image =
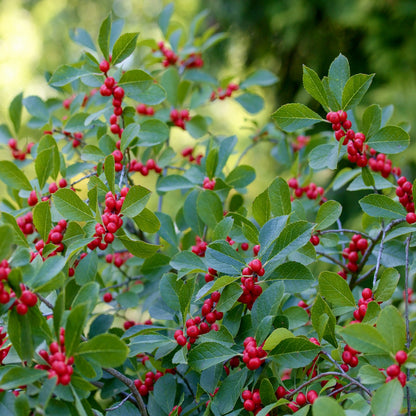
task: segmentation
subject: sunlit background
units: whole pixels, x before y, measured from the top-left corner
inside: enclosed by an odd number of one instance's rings
[[[303,63],[312,68],[321,76],[325,74],[331,61],[341,52],[350,60],[352,72],[377,73],[370,92],[363,103],[395,104],[394,122],[407,122],[416,126],[416,2],[412,0],[363,0],[352,2],[341,0],[248,0],[241,1],[229,0],[175,0],[174,22],[186,26],[195,15],[204,8],[210,10],[206,24],[228,33],[228,39],[210,51],[206,58],[207,66],[218,77],[234,76],[236,80],[242,79],[251,71],[258,68],[269,69],[280,77],[279,85],[264,90],[267,106],[255,119],[263,124],[277,107],[288,102],[303,102],[318,111],[318,106],[304,91],[301,84]],[[0,123],[8,123],[7,108],[12,98],[23,90],[25,96],[35,94],[44,98],[55,96],[56,92],[45,82],[45,73],[54,71],[59,65],[75,61],[81,53],[81,47],[70,40],[70,31],[78,27],[85,28],[96,39],[100,23],[111,11],[115,17],[125,20],[125,31],[139,31],[144,38],[163,39],[156,18],[168,1],[162,0],[0,0]],[[249,142],[248,115],[234,102],[221,103],[219,127],[226,133],[237,133],[241,140],[239,151]],[[250,153],[244,162],[255,164],[261,181],[252,185],[257,189],[249,191],[258,194],[278,172],[276,165],[267,157],[264,163],[258,163],[269,150],[268,145],[261,145],[256,154]],[[414,152],[410,150],[395,163],[410,166],[408,173],[413,178],[416,172]],[[415,136],[411,129],[412,144]]]

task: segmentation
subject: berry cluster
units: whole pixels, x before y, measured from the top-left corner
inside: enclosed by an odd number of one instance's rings
[[[397,168],[392,167],[392,161],[386,157],[386,155],[382,153],[376,155],[376,151],[374,149],[370,149],[370,153],[373,157],[368,158],[368,164],[371,170],[375,172],[380,172],[383,178],[387,178],[391,173],[398,174]]]
[[[203,181],[202,187],[205,189],[212,190],[215,188],[216,183],[215,179],[210,180],[208,177],[205,177]]]
[[[361,297],[358,302],[358,309],[353,312],[353,315],[355,319],[355,322],[362,322],[362,321],[365,316],[367,311],[368,303],[369,303],[374,300],[372,290],[368,288],[364,288],[362,292]]]
[[[368,241],[359,234],[354,234],[349,245],[349,246],[344,249],[342,254],[344,259],[348,260],[346,267],[350,272],[354,273],[358,271],[359,253],[363,256],[368,246]],[[346,278],[346,276],[342,275],[342,277]]]
[[[171,65],[175,65],[178,60],[178,56],[174,53],[174,51],[170,49],[165,46],[163,41],[159,41],[161,42],[158,42],[158,47],[164,56],[164,59],[162,63],[164,67],[167,67]]]
[[[297,178],[291,178],[288,182],[289,187],[294,190],[294,197],[301,198],[305,192],[307,198],[312,200],[317,199],[320,195],[322,204],[327,199],[323,197],[324,191],[323,187],[317,187],[315,183],[311,182],[310,184],[300,188]]]
[[[169,416],[173,415],[175,411],[176,410],[177,410],[177,414],[180,415],[182,411],[183,410],[181,406],[179,406],[175,405],[172,410],[168,415]]]
[[[107,254],[105,257],[105,261],[110,264],[113,263],[116,267],[120,268],[127,260],[133,256],[130,252],[126,251],[124,252],[117,252],[113,254]]]
[[[33,215],[31,211],[28,212],[28,213],[23,216],[16,219],[16,221],[20,229],[23,233],[26,236],[32,234],[35,230],[35,228],[33,222]]]
[[[235,368],[239,367],[240,363],[240,360],[238,356],[234,356],[236,357],[232,357],[229,361],[229,367],[225,364],[223,365],[224,371],[225,371],[227,376],[230,374],[230,368],[234,369]]]
[[[113,96],[112,104],[114,108],[113,111],[113,115],[111,115],[109,120],[110,124],[110,129],[113,134],[117,134],[120,138],[122,133],[122,129],[118,121],[118,117],[123,113],[122,105],[122,101],[124,97],[124,89],[116,84],[117,83],[113,77],[107,76],[107,72],[109,71],[110,67],[110,63],[104,59],[100,64],[100,69],[106,76],[105,82],[100,88],[100,94],[103,96]]]
[[[155,382],[165,374],[161,371],[157,371],[154,373],[150,371],[145,374],[145,378],[144,383],[142,380],[138,379],[135,380],[134,383],[141,396],[145,396],[148,395],[149,391],[153,391]]]
[[[126,321],[125,321],[123,325],[124,329],[127,330],[132,327],[136,325],[142,325],[141,323],[130,320]],[[150,319],[143,321],[143,325],[152,325],[153,323]],[[147,358],[148,360],[148,357]]]
[[[33,142],[28,143],[26,149],[27,150],[22,150],[18,149],[17,143],[16,139],[12,138],[11,137],[8,141],[8,145],[11,149],[13,158],[17,160],[21,160],[22,161],[26,159],[26,155],[31,153],[31,148],[32,148],[34,144]]]
[[[117,149],[113,151],[112,154],[113,155],[115,164],[114,165],[115,172],[119,172],[122,171],[123,167],[123,164],[121,163],[123,159],[123,153],[119,150]]]
[[[158,174],[162,173],[163,169],[159,166],[157,164],[154,159],[148,159],[146,163],[147,164],[143,164],[137,160],[133,159],[128,166],[129,171],[136,172],[140,172],[143,176],[147,176],[149,172],[149,171],[153,170]]]
[[[300,392],[297,394],[296,399],[286,405],[294,412],[298,411],[299,409],[309,403],[309,404],[313,404],[314,402],[318,397],[318,393],[314,390],[309,390],[306,395],[306,397],[304,393]]]
[[[395,354],[395,359],[397,363],[390,366],[386,369],[386,372],[388,377],[386,379],[386,383],[392,380],[393,379],[397,378],[403,387],[405,387],[407,380],[406,374],[402,371],[401,370],[401,365],[405,363],[406,362],[408,357],[406,352],[402,350],[400,350]]]
[[[194,148],[190,147],[186,147],[181,153],[182,156],[186,158],[187,157],[191,163],[195,161],[196,164],[200,165],[201,163],[201,159],[203,158],[203,154],[199,154],[195,157],[193,156]]]
[[[205,282],[207,283],[214,280],[218,273],[215,269],[211,268],[208,268],[208,273],[206,273],[204,279],[205,277]]]
[[[204,257],[207,247],[208,243],[203,241],[199,236],[196,236],[195,241],[196,239],[196,245],[192,246],[191,249],[193,253],[200,257]]]
[[[87,247],[92,250],[96,249],[97,247],[101,250],[105,250],[109,244],[111,244],[114,240],[114,233],[124,224],[120,213],[125,198],[130,188],[125,187],[120,190],[120,196],[118,197],[110,192],[107,193],[105,199],[105,205],[106,207],[102,216],[103,225],[99,223],[96,224],[95,229],[94,240],[87,244]]]
[[[57,186],[56,182],[52,182],[49,186],[48,189],[50,193],[51,194],[55,193],[58,189],[58,184]],[[65,178],[61,178],[59,182],[59,188],[63,188],[67,187],[68,184]]]
[[[142,103],[138,105],[137,104],[136,110],[138,114],[149,116],[153,116],[155,112],[154,108],[150,106],[145,106],[147,105]]]
[[[358,365],[358,361],[357,354],[359,354],[359,352],[348,345],[345,345],[342,355],[343,365],[342,363],[341,367],[346,373],[349,369],[349,367],[353,368],[357,366]]]
[[[252,310],[251,309],[254,303],[257,298],[262,292],[262,288],[257,284],[258,280],[258,276],[263,276],[265,272],[261,262],[259,259],[254,259],[242,271],[242,275],[241,280],[242,285],[240,285],[243,290],[242,295],[238,299],[238,301],[244,304],[247,304],[248,309]]]
[[[184,59],[180,62],[180,65],[187,69],[197,68],[201,68],[204,64],[204,62],[200,53],[190,53],[188,57]]]
[[[397,181],[396,195],[399,197],[399,201],[408,213],[406,216],[406,221],[410,224],[416,223],[416,217],[412,191],[413,191],[413,186],[411,182],[407,180],[406,176],[401,176]]]
[[[59,343],[55,341],[51,343],[49,347],[50,353],[45,350],[40,350],[39,354],[47,364],[39,364],[35,365],[35,368],[49,371],[49,378],[57,377],[57,384],[67,385],[70,383],[73,372],[74,357],[66,357],[65,352],[65,330],[61,327],[60,332]]]
[[[239,88],[238,84],[233,83],[229,83],[225,89],[218,87],[217,90],[212,91],[210,98],[211,101],[213,101],[218,98],[218,99],[223,100],[228,97],[231,97],[233,92],[238,90]]]
[[[174,125],[181,128],[185,131],[185,122],[190,120],[191,119],[189,113],[190,112],[186,109],[180,110],[176,109],[172,109],[170,113],[170,118]]]
[[[47,244],[51,243],[57,245],[58,247],[50,253],[49,253],[47,257],[51,257],[64,250],[64,244],[62,243],[63,237],[67,227],[67,221],[63,219],[58,222],[58,223],[49,233],[46,243]],[[35,245],[37,252],[32,254],[32,260],[39,254],[44,260],[43,254],[43,250],[45,246],[45,242],[42,240],[38,240]]]
[[[300,150],[307,145],[310,141],[310,136],[299,135],[291,145],[292,148],[294,152],[296,152]]]
[[[221,320],[223,317],[223,313],[216,310],[215,308],[220,298],[220,292],[217,291],[212,293],[210,297],[205,300],[201,309],[202,318],[197,316],[186,321],[186,337],[182,329],[175,330],[174,337],[177,343],[181,346],[187,345],[188,350],[190,349],[192,344],[194,344],[198,337],[211,331],[211,330],[218,331],[219,327],[215,322]]]
[[[242,398],[244,401],[243,405],[245,410],[249,411],[250,412],[254,412],[255,415],[260,412],[260,411],[263,407],[262,408],[260,393],[259,389],[255,389],[252,393],[250,390],[244,390],[242,393]]]
[[[3,365],[3,361],[6,357],[8,354],[11,347],[11,345],[7,346],[9,347],[4,347],[5,342],[6,344],[7,336],[7,332],[3,332],[4,327],[0,327],[0,365]]]
[[[257,346],[256,340],[252,337],[246,337],[243,344],[244,346],[243,356],[242,360],[246,365],[248,369],[253,371],[259,368],[267,355],[267,352],[263,350],[262,346]]]

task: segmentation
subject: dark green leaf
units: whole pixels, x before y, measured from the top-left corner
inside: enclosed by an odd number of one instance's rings
[[[227,176],[225,182],[230,186],[235,188],[239,188],[244,187],[248,185],[253,182],[256,176],[255,169],[248,165],[240,165],[233,169]]]
[[[165,7],[161,13],[160,13],[158,22],[163,34],[166,38],[170,19],[173,13],[174,7],[173,3],[168,3]]]
[[[322,82],[316,73],[316,72],[304,65],[303,66],[303,83],[305,90],[327,110],[328,110],[328,102],[327,95],[323,86]]]
[[[218,241],[210,244],[207,249],[205,256],[207,263],[214,269],[227,274],[233,275],[240,274],[242,269],[245,265],[245,262],[242,256],[231,247],[228,242],[224,241]]]
[[[11,248],[11,244],[13,243],[14,238],[13,231],[10,225],[6,224],[7,225],[0,225],[0,258],[3,259],[7,258]]]
[[[269,277],[269,279],[278,280],[282,280],[284,283],[286,291],[293,293],[299,293],[309,288],[314,278],[312,274],[309,269],[302,264],[296,262],[290,261],[282,264],[278,267],[274,271]]]
[[[217,194],[213,191],[209,190],[205,190],[199,194],[197,201],[197,211],[199,216],[206,225],[211,228],[215,228],[218,222],[223,219],[223,207],[220,199]]]
[[[317,230],[322,230],[328,227],[334,223],[340,216],[342,211],[342,207],[340,203],[336,201],[331,200],[326,202],[320,206],[316,219],[317,226],[316,227]]]
[[[372,217],[379,217],[389,219],[398,219],[406,217],[406,211],[400,203],[394,201],[390,198],[384,195],[376,194],[372,194],[366,196],[359,201],[360,206],[365,213]]]
[[[69,189],[60,189],[53,194],[53,201],[56,208],[61,215],[68,220],[81,221],[87,221],[94,220],[94,217],[90,209],[80,198],[75,192]]]
[[[270,203],[271,212],[276,216],[289,215],[291,212],[291,204],[289,188],[287,183],[282,177],[277,177],[268,188]]]
[[[32,190],[32,187],[29,181],[23,171],[18,168],[14,163],[9,161],[4,160],[0,162],[0,180],[4,182],[8,186],[14,189]]]
[[[253,215],[258,224],[262,226],[270,219],[271,215],[271,206],[269,194],[269,189],[267,189],[257,196],[254,200],[252,204],[252,209]]]
[[[112,59],[111,64],[114,65],[121,62],[131,55],[134,51],[136,47],[137,39],[139,33],[135,32],[136,33],[126,33],[121,35],[117,40],[114,45],[112,53]]]
[[[388,154],[394,154],[403,152],[408,146],[410,141],[409,134],[405,130],[398,126],[385,126],[376,132],[367,142],[369,146],[380,152]]]
[[[104,56],[104,57],[107,61],[109,60],[110,44],[110,38],[112,21],[111,14],[109,14],[107,18],[103,21],[100,27],[98,39],[98,43],[101,50]]]
[[[339,107],[332,110],[337,110],[341,108],[342,99],[342,95],[344,87],[350,76],[350,69],[348,61],[346,57],[341,54],[331,63],[329,70],[328,77],[329,87],[338,103]]]
[[[371,84],[374,74],[370,75],[362,74],[357,74],[349,78],[344,87],[342,95],[342,106],[343,110],[347,110],[352,108],[359,104]]]
[[[115,165],[114,156],[111,154],[105,158],[104,167],[104,171],[108,186],[111,191],[111,192],[115,193]]]
[[[377,389],[372,398],[371,403],[371,409],[375,416],[386,416],[397,415],[401,412],[404,396],[403,388],[402,387],[397,379],[395,379]]]
[[[378,132],[381,126],[381,121],[382,113],[380,105],[373,104],[366,109],[363,115],[362,121],[363,127],[363,133],[366,136],[367,140],[373,136],[374,134]]]
[[[338,402],[334,398],[322,396],[323,397],[318,397],[318,399],[314,401],[312,408],[312,412],[313,416],[331,415],[332,416],[345,416],[344,410]]]
[[[95,251],[88,254],[88,255],[81,259],[75,271],[75,279],[78,285],[82,286],[96,279],[97,270],[98,266],[98,257]]]
[[[230,359],[231,358],[236,355],[235,351],[219,343],[213,342],[206,342],[193,347],[189,353],[189,363],[190,367],[197,371],[201,371],[212,366]]]
[[[363,353],[376,354],[384,354],[389,353],[390,349],[382,335],[372,325],[360,323],[346,326],[340,330],[340,334],[351,347]]]
[[[120,212],[122,214],[132,218],[139,214],[144,208],[146,204],[150,197],[150,191],[147,189],[139,185],[134,185],[136,186],[131,187],[125,198],[122,208]]]
[[[156,119],[150,119],[152,120],[147,120],[140,125],[140,131],[136,132],[139,139],[138,146],[154,146],[160,144],[164,142],[168,139],[169,135],[169,129],[167,125],[161,121]]]
[[[378,318],[376,327],[379,332],[384,338],[390,347],[390,352],[394,354],[398,351],[403,349],[405,345],[406,339],[406,329],[405,322],[399,311],[392,305],[388,305],[386,308],[382,309],[380,314]]]
[[[83,332],[85,322],[87,318],[88,312],[87,304],[83,303],[72,308],[68,316],[66,324],[65,335],[65,351],[67,356],[73,355],[77,350],[80,340],[81,335]]]
[[[356,307],[355,301],[347,282],[340,276],[334,272],[322,272],[319,277],[319,287],[321,295],[329,302],[336,306],[347,306]]]
[[[0,388],[7,390],[11,389],[15,389],[19,387],[19,386],[31,384],[44,377],[47,375],[47,372],[42,370],[32,368],[22,367],[10,367],[6,373],[1,377],[0,384]]]
[[[379,280],[378,279],[377,287],[374,294],[374,300],[384,302],[390,300],[392,296],[396,289],[398,283],[400,279],[400,275],[396,269],[392,268],[386,268],[383,272]]]
[[[192,116],[191,120],[186,123],[186,129],[193,138],[197,139],[203,136],[207,133],[208,128],[206,118],[200,115],[197,115],[193,117]]]
[[[139,258],[144,258],[151,257],[160,247],[159,245],[155,245],[147,243],[143,241],[134,239],[134,240],[126,236],[120,236],[116,237],[121,241],[125,248],[130,251],[130,253]]]

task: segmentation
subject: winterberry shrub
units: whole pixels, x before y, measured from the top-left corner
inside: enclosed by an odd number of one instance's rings
[[[394,163],[391,156],[406,150],[410,136],[404,128],[389,123],[392,107],[358,107],[374,75],[351,75],[347,59],[339,54],[322,80],[311,68],[304,67],[303,87],[323,107],[318,113],[299,103],[280,106],[266,125],[253,131],[247,147],[234,159],[238,137],[212,133],[217,104],[223,100],[234,100],[251,115],[264,108],[260,90],[278,81],[272,73],[262,69],[243,79],[216,80],[204,63],[206,50],[225,36],[199,31],[205,14],[197,16],[187,31],[170,22],[173,6],[168,4],[159,20],[160,37],[140,40],[138,33],[119,34],[120,24],[112,24],[111,15],[101,25],[96,46],[85,30],[74,39],[85,49],[77,63],[62,65],[48,78],[51,99],[19,95],[10,103],[10,120],[0,128],[0,137],[6,159],[0,162],[0,179],[3,183],[0,223],[0,380],[2,413],[24,415],[253,415],[393,415],[413,412],[416,352],[413,294],[415,213],[412,182],[407,168]],[[244,155],[263,142],[282,174],[250,198],[246,188],[256,180],[256,166],[242,163]],[[344,224],[343,205],[332,198],[341,188],[362,213],[352,225]],[[139,49],[140,67],[131,57]],[[367,194],[358,200],[355,191]],[[176,141],[186,136],[188,144]],[[22,134],[22,120],[28,121]]]

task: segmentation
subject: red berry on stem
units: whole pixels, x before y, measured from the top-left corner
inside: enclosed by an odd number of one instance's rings
[[[99,67],[101,71],[105,73],[110,69],[110,65],[108,61],[107,60],[103,60],[100,64]]]
[[[395,358],[399,365],[405,363],[408,357],[406,352],[402,350],[400,350],[396,353]]]

